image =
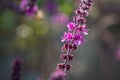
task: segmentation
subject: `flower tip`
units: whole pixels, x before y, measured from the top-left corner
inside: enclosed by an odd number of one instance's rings
[[[65,80],[67,78],[67,74],[63,71],[59,69],[56,69],[51,75],[49,80]]]

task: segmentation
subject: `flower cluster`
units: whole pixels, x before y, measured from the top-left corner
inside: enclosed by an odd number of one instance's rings
[[[22,0],[20,4],[20,8],[26,15],[30,15],[31,16],[35,14],[38,10],[38,7],[35,2],[37,1],[35,0]]]
[[[20,59],[16,59],[13,63],[12,69],[12,73],[11,76],[12,80],[20,80],[21,74],[22,65],[22,61]]]
[[[68,62],[74,59],[72,58],[74,57],[71,53],[71,51],[73,51],[77,49],[79,45],[81,45],[85,40],[85,35],[88,35],[88,30],[86,26],[86,21],[85,17],[88,16],[89,11],[93,3],[93,0],[82,0],[79,6],[79,8],[74,11],[76,15],[73,17],[73,21],[69,22],[67,25],[68,31],[63,34],[65,35],[61,38],[61,42],[64,42],[65,43],[61,49],[62,53],[60,56],[60,57],[64,62],[65,63],[60,63],[57,65],[57,69],[59,69],[65,72],[66,71],[70,70],[71,68],[71,64],[70,66]]]

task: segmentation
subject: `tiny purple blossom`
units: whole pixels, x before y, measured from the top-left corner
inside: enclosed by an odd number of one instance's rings
[[[71,55],[61,54],[60,57],[62,60],[69,60],[67,61],[73,60],[73,56],[74,57],[71,53]]]
[[[71,22],[67,24],[68,30],[70,31],[74,30],[75,26],[75,23]]]
[[[30,6],[30,2],[27,0],[22,0],[20,4],[20,9],[24,11],[26,15],[33,16],[38,10],[38,6],[35,4],[34,3],[32,7]]]
[[[84,11],[80,9],[76,9],[78,10],[75,10],[75,14],[79,15],[83,14]]]
[[[74,45],[81,45],[83,41],[83,35],[79,34],[75,34],[74,37]]]
[[[87,29],[85,24],[83,25],[79,25],[78,30],[80,32],[84,34],[84,35],[88,35],[88,29]]]
[[[72,33],[68,32],[67,34],[65,31],[64,36],[64,38],[63,36],[61,41],[63,42],[66,41],[67,42],[71,41],[73,36]]]

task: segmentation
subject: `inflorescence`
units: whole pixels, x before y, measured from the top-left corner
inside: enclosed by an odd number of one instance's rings
[[[79,6],[80,7],[73,12],[75,12],[75,16],[73,17],[73,21],[69,22],[67,25],[68,31],[63,34],[65,35],[61,38],[61,42],[64,42],[65,43],[61,49],[62,53],[60,56],[60,58],[65,62],[57,64],[57,69],[59,69],[63,71],[64,72],[69,71],[71,68],[71,64],[70,66],[69,61],[73,60],[73,56],[74,57],[72,53],[71,55],[71,51],[73,51],[77,49],[79,45],[83,44],[84,41],[85,43],[85,35],[88,35],[88,30],[86,26],[86,19],[84,19],[88,16],[89,12],[88,12],[91,8],[91,7],[93,4],[93,0],[82,0]]]
[[[20,80],[22,67],[22,61],[21,60],[17,58],[17,59],[14,60],[12,67],[11,79],[14,80]]]

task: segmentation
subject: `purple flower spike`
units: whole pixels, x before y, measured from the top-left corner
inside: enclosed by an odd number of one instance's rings
[[[73,12],[75,12],[75,16],[73,16],[73,21],[69,22],[67,25],[68,31],[66,32],[64,32],[64,34],[62,38],[61,37],[61,42],[65,42],[65,43],[61,49],[62,53],[62,55],[60,55],[60,58],[65,62],[61,63],[60,62],[57,66],[57,69],[59,69],[64,72],[65,72],[71,69],[71,65],[68,64],[70,60],[71,62],[73,59],[73,54],[72,56],[71,52],[77,49],[79,45],[80,47],[85,41],[85,39],[84,39],[87,34],[88,36],[88,30],[86,26],[86,18],[88,15],[90,9],[93,3],[93,0],[81,0],[81,2],[79,6],[80,7]],[[63,80],[61,79],[56,79],[59,80]],[[54,80],[53,78],[52,80]]]
[[[31,2],[27,0],[22,0],[20,4],[20,9],[25,12],[26,15],[33,16],[38,10],[38,6],[34,3]]]
[[[11,76],[12,80],[20,80],[21,73],[22,65],[22,61],[20,59],[16,59],[13,63],[12,69],[12,73]]]
[[[70,23],[69,22],[67,26],[69,31],[70,31],[74,30],[75,26],[75,23],[71,22]]]
[[[67,76],[67,74],[61,70],[60,69],[56,69],[56,71],[52,73],[49,80],[66,80]]]

